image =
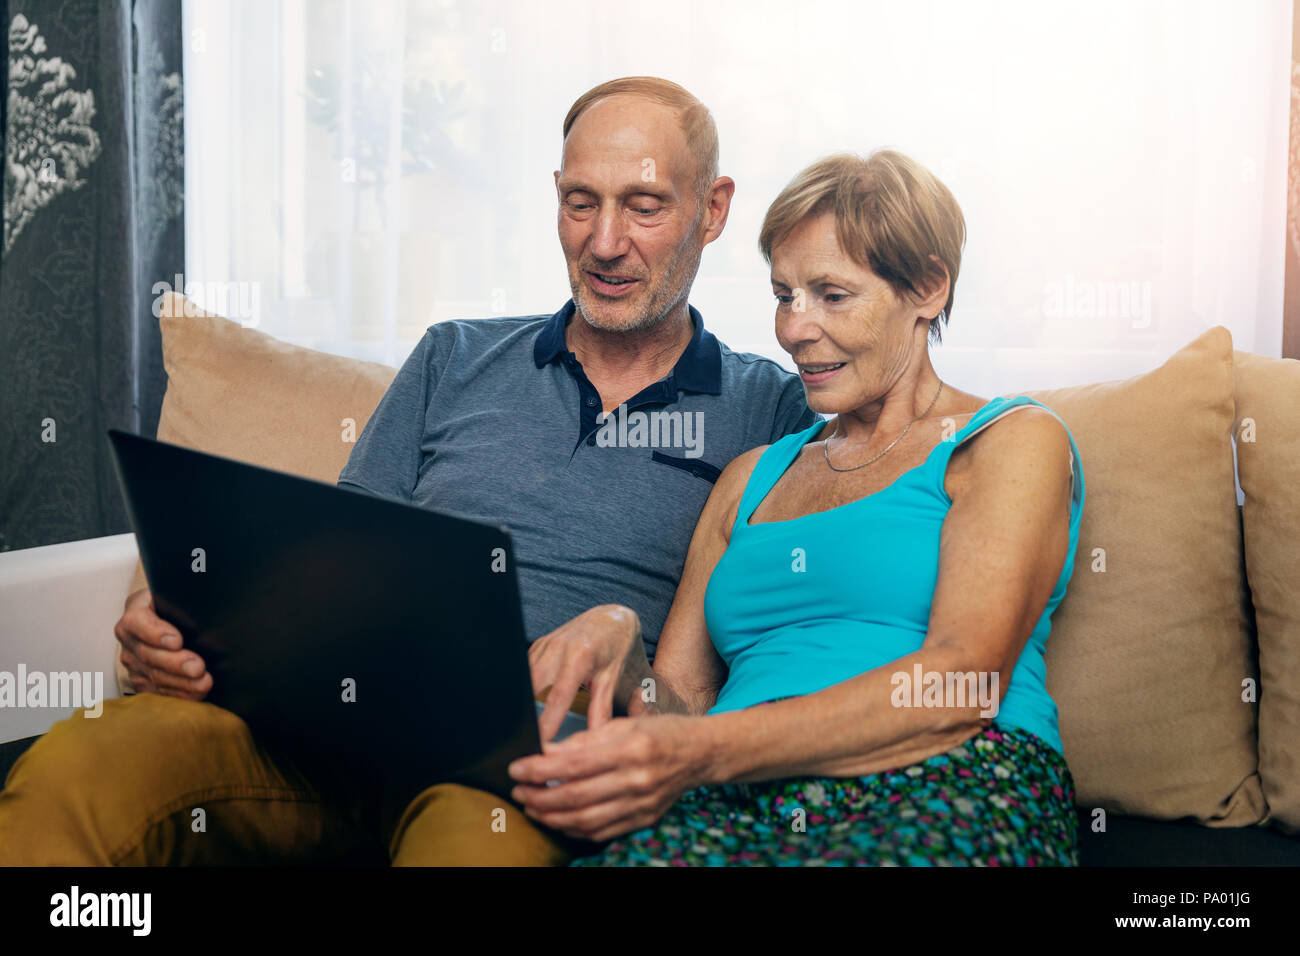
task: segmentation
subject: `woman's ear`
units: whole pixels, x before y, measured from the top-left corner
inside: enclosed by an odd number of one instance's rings
[[[935,318],[944,307],[949,297],[950,281],[948,269],[938,256],[933,254],[929,257],[933,264],[933,268],[917,287],[915,302],[920,316],[931,319]]]

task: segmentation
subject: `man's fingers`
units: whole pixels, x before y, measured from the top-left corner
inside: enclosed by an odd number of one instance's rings
[[[149,672],[150,679],[156,687],[169,689],[188,694],[198,694],[205,693],[211,686],[211,675],[207,674],[198,679],[191,679],[179,677],[154,669]]]
[[[132,673],[130,676],[131,683],[136,693],[141,693],[154,692],[154,688],[152,683],[147,676],[139,673]]]
[[[139,640],[159,648],[177,650],[182,647],[182,638],[175,627],[159,617],[149,608],[137,607],[125,612],[120,623],[127,632]]]
[[[157,668],[150,667],[129,651],[124,648],[122,654],[122,662],[128,672],[132,685],[137,692],[160,692],[165,689],[195,696],[199,700],[212,688],[212,675],[205,673],[197,679],[176,676]]]
[[[618,681],[619,673],[611,674],[607,673],[598,674],[591,684],[590,699],[586,716],[588,728],[594,730],[612,720],[614,696]]]
[[[153,683],[148,666],[141,662],[137,656],[124,644],[121,656],[121,660],[128,673],[130,681],[137,692],[143,692],[153,690]]]
[[[529,665],[534,695],[539,694],[547,688],[553,686],[559,667],[559,655],[550,653],[544,648],[534,654],[533,649],[537,647],[536,643],[530,647],[529,660]]]
[[[550,741],[558,730],[576,697],[582,679],[576,671],[562,672],[552,685],[545,702],[545,706],[539,718],[539,733],[543,743]]]
[[[212,677],[202,666],[202,659],[192,658],[200,666],[199,673],[192,678],[183,671],[192,661],[186,660],[181,663],[182,672],[178,675],[171,666],[157,666],[150,663],[153,658],[180,653],[184,656],[194,657],[187,652],[174,652],[160,651],[147,645],[137,645],[134,652],[123,647],[122,663],[133,676],[141,676],[156,690],[168,689],[196,695],[199,700],[212,688]],[[174,665],[174,660],[168,664]]]
[[[211,688],[212,679],[210,675],[206,675],[200,682],[190,682],[190,686],[176,686],[170,683],[164,683],[154,682],[151,691],[162,696],[170,696],[188,700],[201,701]]]
[[[213,683],[213,679],[210,673],[205,673],[202,677],[192,682],[189,691],[189,699],[200,701],[204,699],[211,690]]]
[[[128,610],[136,606],[142,606],[153,607],[152,597],[150,589],[146,587],[131,593],[124,603],[124,610]]]
[[[145,665],[154,670],[161,671],[181,679],[196,680],[202,677],[206,671],[205,663],[198,655],[191,651],[177,651],[165,650],[140,642],[134,649],[135,656]]]

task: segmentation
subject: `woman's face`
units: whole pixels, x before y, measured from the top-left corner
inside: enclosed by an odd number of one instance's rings
[[[822,415],[851,412],[881,398],[899,378],[913,357],[919,313],[916,305],[899,298],[890,285],[866,267],[855,262],[840,248],[833,216],[829,213],[804,220],[771,251],[771,278],[776,301],[776,338],[797,364],[810,406]]]

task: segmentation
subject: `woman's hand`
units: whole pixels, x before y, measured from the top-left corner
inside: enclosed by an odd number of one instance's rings
[[[601,605],[585,612],[534,642],[529,649],[529,661],[534,693],[551,688],[539,721],[539,730],[544,743],[554,736],[581,686],[590,688],[590,702],[587,715],[589,729],[595,730],[612,719],[615,696],[621,690],[622,703],[627,704],[633,689],[650,671],[642,640],[639,618],[632,609],[619,605]]]
[[[507,770],[518,783],[510,795],[531,818],[548,827],[586,840],[603,841],[654,824],[683,793],[706,782],[708,736],[700,732],[703,718],[674,715],[615,719],[596,729],[577,733],[558,743],[545,743],[543,754],[516,759]]]

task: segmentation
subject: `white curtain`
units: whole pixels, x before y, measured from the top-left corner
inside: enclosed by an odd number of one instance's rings
[[[653,73],[680,82],[711,107],[720,129],[723,169],[738,185],[726,234],[706,250],[692,298],[711,329],[733,348],[785,360],[773,333],[773,302],[755,237],[766,207],[793,173],[829,151],[905,150],[939,174],[964,208],[969,234],[949,331],[935,353],[936,368],[951,383],[980,395],[1129,376],[1154,366],[1210,325],[1225,324],[1238,348],[1280,355],[1291,13],[1290,0],[1259,2],[752,2],[477,2],[398,0],[186,0],[186,276],[201,301],[230,282],[256,292],[257,328],[300,345],[397,364],[429,324],[450,318],[554,312],[568,296],[551,176],[559,161],[561,121],[573,99],[593,85],[616,76]]]

